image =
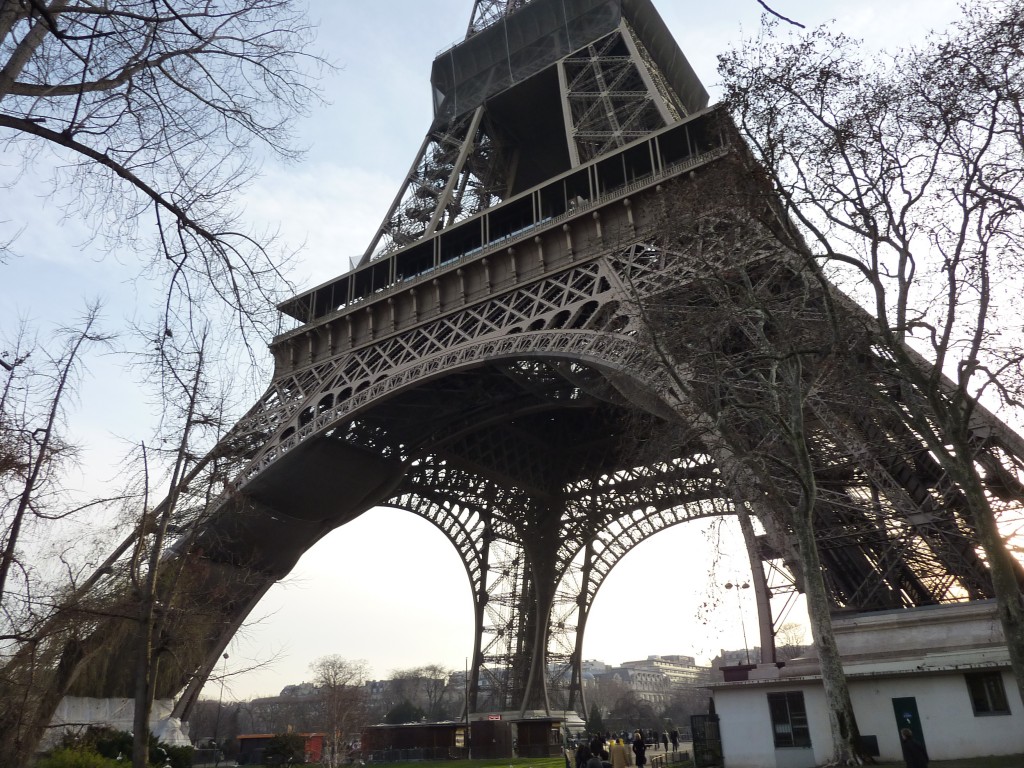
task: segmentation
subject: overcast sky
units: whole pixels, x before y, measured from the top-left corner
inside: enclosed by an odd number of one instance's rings
[[[293,280],[301,290],[340,274],[365,249],[415,155],[430,120],[429,71],[434,56],[463,37],[473,3],[468,0],[311,0],[311,16],[320,24],[318,46],[339,68],[322,82],[328,105],[317,109],[299,125],[307,157],[293,165],[270,164],[245,196],[246,217],[279,230],[287,242],[302,248]],[[270,591],[229,649],[228,671],[273,659],[265,668],[231,677],[225,689],[226,699],[276,694],[283,686],[309,679],[309,662],[328,653],[367,661],[375,677],[386,677],[392,669],[437,663],[461,670],[473,647],[471,597],[465,569],[445,537],[428,523],[403,511],[375,510],[325,538],[304,557],[290,577]],[[692,654],[705,661],[723,647],[743,647],[742,610],[749,614],[745,627],[752,645],[756,636],[751,595],[716,590],[714,584],[744,578],[743,557],[730,556],[737,537],[730,526],[712,529],[692,524],[663,532],[640,545],[621,562],[602,587],[589,620],[584,656],[615,664],[653,654]],[[17,248],[28,256],[0,266],[0,321],[7,332],[18,317],[29,317],[46,326],[70,322],[87,297],[103,296],[116,318],[137,319],[135,283],[125,281],[125,264],[113,257],[94,257],[82,247],[86,230],[80,222],[64,219],[43,199],[25,195],[23,186],[0,192],[0,235],[25,227]],[[956,11],[953,0],[771,0],[774,9],[811,27],[835,19],[837,28],[874,46],[892,48],[922,39],[927,28],[945,25]],[[95,359],[82,394],[75,427],[88,443],[87,473],[108,478],[126,439],[141,438],[148,411],[132,384],[111,361]],[[716,54],[757,31],[762,10],[756,0],[653,0],[714,100]],[[725,541],[725,559],[714,561],[719,536]],[[207,685],[206,695],[219,696],[219,685]]]

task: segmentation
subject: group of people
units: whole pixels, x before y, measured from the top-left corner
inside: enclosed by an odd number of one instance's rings
[[[657,748],[661,741],[667,751],[670,740],[674,751],[678,749],[679,734],[676,730],[659,734],[653,731],[647,738],[639,728],[632,735],[624,733],[617,737],[608,734],[604,736],[597,734],[589,742],[583,741],[578,744],[575,751],[575,768],[623,768],[634,765],[638,768],[643,768],[647,762],[646,752],[648,740]]]

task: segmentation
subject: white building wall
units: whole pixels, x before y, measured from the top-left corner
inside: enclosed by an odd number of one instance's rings
[[[914,697],[927,750],[934,761],[996,755],[1024,754],[1024,706],[1009,668],[1009,657],[994,601],[980,601],[956,605],[927,607],[833,618],[833,623],[861,735],[877,737],[881,760],[902,762],[893,698]],[[712,683],[713,695],[720,722],[727,768],[799,768],[824,763],[829,757],[831,739],[817,659],[812,656],[788,661],[782,669],[768,663],[749,671],[747,681]],[[775,750],[766,693],[785,691],[803,691],[812,745],[811,750]],[[975,715],[965,677],[966,673],[1000,673],[1009,713]],[[810,761],[802,763],[806,753],[814,753]]]
[[[714,696],[715,711],[718,715],[723,749],[729,768],[763,768],[764,756],[770,754],[774,747],[766,703],[763,712],[758,699],[751,696],[751,692],[736,688],[716,690]]]
[[[1024,753],[1024,707],[1011,672],[1003,671],[1002,677],[1010,715],[975,715],[963,673],[959,672],[938,675],[850,680],[851,697],[861,734],[877,736],[882,760],[901,761],[902,757],[892,698],[915,697],[925,742],[932,760],[945,760]]]
[[[892,698],[915,697],[928,752],[933,760],[949,760],[991,755],[1024,754],[1024,708],[1011,673],[1001,673],[1011,715],[974,715],[963,672],[934,673],[917,676],[854,678],[849,680],[851,697],[861,734],[877,737],[881,761],[902,762],[902,755]],[[831,757],[831,737],[823,688],[818,680],[793,680],[718,688],[713,695],[718,716],[727,768],[809,768],[826,763]],[[803,691],[812,747],[775,749],[767,697],[768,692]]]
[[[729,768],[813,768],[826,762],[828,758],[829,731],[823,690],[813,682],[795,682],[776,687],[744,686],[716,690],[714,694],[715,709],[718,715],[726,764]],[[767,696],[768,692],[803,691],[810,732],[811,748],[797,747],[776,749]],[[774,764],[765,764],[771,757],[774,756]]]

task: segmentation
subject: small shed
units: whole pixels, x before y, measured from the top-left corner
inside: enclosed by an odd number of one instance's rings
[[[392,762],[406,760],[445,759],[461,759],[467,757],[466,742],[466,722],[445,721],[430,723],[382,724],[365,727],[361,735],[361,745],[364,758],[376,762]]]
[[[239,734],[237,738],[239,746],[238,765],[263,765],[265,751],[271,740],[275,738],[278,734]],[[323,756],[324,746],[326,737],[326,733],[302,733],[298,735],[305,739],[304,754],[304,760],[308,763],[320,762]]]

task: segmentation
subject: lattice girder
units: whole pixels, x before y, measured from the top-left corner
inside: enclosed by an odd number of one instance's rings
[[[645,21],[584,42],[539,74],[434,123],[368,255],[367,263],[281,306],[302,324],[274,339],[275,378],[265,394],[217,449],[233,469],[222,499],[203,513],[172,555],[190,551],[209,572],[232,573],[222,584],[245,584],[244,599],[223,608],[205,635],[168,649],[191,659],[161,683],[161,690],[180,689],[195,670],[205,675],[261,592],[325,534],[378,504],[398,505],[432,521],[453,544],[473,588],[476,634],[471,685],[477,706],[504,709],[575,703],[587,616],[595,594],[615,564],[645,538],[695,517],[746,511],[760,519],[771,566],[801,577],[784,521],[798,491],[779,467],[792,455],[776,431],[735,398],[756,398],[764,359],[750,360],[765,314],[730,311],[741,285],[784,303],[799,271],[779,243],[778,216],[735,208],[735,175],[749,188],[751,175],[723,110],[702,110],[699,82],[688,96],[667,75],[687,68],[647,0],[619,4]],[[810,366],[814,396],[806,402],[812,460],[823,488],[815,510],[824,565],[837,609],[866,610],[991,595],[957,487],[928,464],[922,436],[898,429],[913,390],[895,396],[890,367],[867,340],[850,344],[845,359]],[[980,408],[975,432],[979,459],[1008,511],[1021,509],[1024,444]],[[487,42],[490,26],[525,18],[537,4],[479,1],[468,39]],[[651,309],[667,296],[703,335],[696,346],[655,344],[673,326]],[[815,343],[824,329],[821,285],[805,290],[791,332]],[[513,144],[537,97],[553,94],[561,126]],[[518,174],[547,134],[554,136],[532,166],[536,181]],[[572,157],[574,134],[589,135],[583,157]],[[714,364],[730,356],[743,362],[723,374]],[[111,671],[105,695],[123,682]],[[654,62],[669,49],[671,68]]]
[[[475,0],[467,32],[467,38],[479,32],[526,5],[531,0]]]
[[[648,240],[629,246],[608,249],[608,258],[597,257],[572,268],[423,325],[420,329],[353,352],[360,362],[340,366],[332,378],[300,374],[274,397],[273,403],[311,383],[325,381],[339,393],[362,388],[346,372],[373,380],[382,402],[393,409],[388,418],[376,420],[374,435],[383,434],[399,454],[410,455],[423,436],[398,435],[396,424],[411,420],[403,413],[432,413],[429,434],[434,446],[442,446],[455,466],[502,483],[514,482],[535,496],[557,494],[565,508],[562,542],[571,536],[584,547],[592,509],[573,510],[573,496],[586,501],[593,493],[585,479],[553,485],[553,478],[537,472],[539,442],[515,423],[506,430],[500,415],[513,400],[501,400],[500,381],[524,401],[517,415],[567,413],[574,409],[629,408],[630,399],[616,382],[593,372],[651,372],[639,389],[668,391],[664,383],[657,383],[657,365],[638,356],[631,329],[638,328],[631,309],[631,290],[659,290],[667,277],[694,262],[684,250],[665,250]],[[537,623],[521,613],[525,605],[532,614],[547,607],[537,607],[536,584],[524,568],[530,554],[523,549],[514,581],[507,573],[487,586],[487,611],[479,629],[481,690],[490,691],[491,699],[513,705],[516,695],[540,695],[523,693],[526,638],[516,636],[517,627],[535,632]],[[920,551],[893,537],[856,538],[848,514],[842,524],[822,525],[823,550],[839,577],[852,556],[860,562],[859,571],[873,576],[856,587],[832,581],[841,605],[861,601],[892,603],[893,583],[901,601],[931,600],[935,586],[914,592],[908,585],[921,582],[914,568],[934,569],[934,563],[921,560]],[[656,478],[655,465],[617,470],[604,464],[606,514],[640,515],[639,536],[654,535],[665,518],[653,515],[646,495],[664,494],[658,511],[689,501],[728,498],[714,481],[714,467],[699,449],[692,458],[661,465],[680,474],[676,486]],[[566,601],[564,587],[549,587],[558,598],[549,610],[558,619],[547,640],[545,669],[563,668],[579,655],[577,628],[602,579],[628,549],[606,545],[594,538],[596,555],[585,590]],[[857,483],[879,484],[889,475],[862,473],[854,483],[822,501],[822,513],[841,507],[859,508],[867,503]],[[481,378],[472,398],[464,387],[456,399],[450,386],[431,392],[429,382],[481,376],[486,359],[509,362],[489,365],[491,379]],[[570,549],[551,554],[561,578],[573,572]],[[408,396],[383,386],[389,365],[399,371]],[[503,536],[510,547],[522,533],[521,520],[506,520]],[[558,317],[558,331],[508,332],[550,322]],[[834,454],[845,433],[832,423],[828,448]],[[335,398],[333,409],[314,416],[310,422],[343,413],[346,403]],[[423,354],[431,347],[444,351],[441,365]],[[465,429],[473,421],[458,412],[491,414]],[[376,407],[371,400],[360,408],[370,414]],[[415,361],[419,380],[406,367]],[[506,478],[495,475],[496,467],[505,467]],[[583,313],[582,306],[596,301],[596,307]],[[462,355],[464,349],[474,349],[473,359]],[[630,538],[630,548],[642,539]],[[578,613],[582,594],[584,614]]]
[[[579,161],[589,161],[668,124],[671,118],[642,61],[635,53],[635,44],[631,46],[632,37],[624,24],[622,29],[566,58],[561,64],[565,71],[567,111],[571,120],[573,139]]]
[[[515,708],[552,699],[576,701],[571,666],[578,663],[587,607],[612,566],[638,541],[704,510],[731,511],[737,495],[717,481],[723,437],[697,404],[687,401],[641,339],[634,304],[636,286],[686,285],[694,261],[685,248],[661,248],[638,226],[635,243],[605,242],[565,262],[544,261],[548,275],[517,274],[522,283],[492,284],[455,309],[423,316],[418,325],[309,362],[282,368],[272,388],[239,430],[243,435],[272,434],[238,478],[242,495],[257,484],[294,483],[304,456],[316,447],[334,444],[358,455],[384,456],[383,473],[396,472],[392,485],[362,496],[361,509],[391,501],[433,520],[450,539],[466,564],[478,609],[475,673],[479,698]],[[823,549],[841,546],[907,603],[918,599],[907,586],[909,573],[941,600],[951,593],[931,578],[938,564],[903,534],[863,540],[854,534],[869,523],[886,532],[907,515],[895,503],[879,504],[864,488],[878,488],[886,475],[864,471],[853,449],[843,447],[846,424],[855,424],[854,416],[823,395],[837,421],[817,419],[822,467],[833,467],[839,457],[857,471],[834,477],[821,508],[838,517],[821,532]],[[627,424],[665,424],[682,436],[637,465]],[[594,431],[576,447],[534,437],[549,419],[553,425],[592,423]],[[284,507],[261,521],[267,527],[299,524]],[[571,536],[578,547],[590,547],[591,561],[574,566],[575,553],[562,543]],[[879,598],[836,586],[840,603]],[[543,684],[549,670],[555,680],[570,680],[564,695]],[[529,533],[533,525],[553,528],[542,547]],[[539,264],[529,243],[520,245],[519,257]],[[611,208],[599,219],[605,233],[613,231]],[[598,220],[580,216],[578,227],[594,229]],[[700,378],[693,367],[680,365],[678,375]],[[561,468],[557,474],[536,469],[544,462]],[[541,578],[527,565],[546,562]],[[1011,477],[1017,476],[1012,462],[999,460]],[[632,534],[607,536],[618,524]],[[555,626],[542,626],[542,617],[554,618]],[[772,526],[772,513],[765,512],[765,528]]]
[[[428,235],[488,209],[557,172],[596,158],[674,122],[707,104],[707,95],[679,51],[665,61],[656,60],[629,22],[634,14],[649,32],[664,25],[650,4],[583,3],[555,14],[538,13],[515,34],[516,45],[509,40],[510,17],[530,4],[527,0],[481,0],[475,4],[463,48],[473,45],[472,38],[500,23],[507,25],[504,34],[496,34],[490,49],[465,57],[486,69],[479,73],[456,54],[460,46],[439,55],[434,68],[443,70],[440,83],[432,81],[436,108],[433,124],[380,228],[361,259],[362,264],[396,251]],[[581,47],[576,37],[594,24],[592,16],[609,17],[604,37]],[[667,66],[692,98],[688,110],[662,70]],[[459,100],[470,81],[470,107],[464,108]],[[523,112],[534,112],[532,120],[520,120]],[[561,109],[563,120],[547,113]],[[541,64],[530,66],[530,59],[542,59]],[[551,49],[558,47],[561,51],[551,59]],[[475,80],[495,82],[485,87]]]

